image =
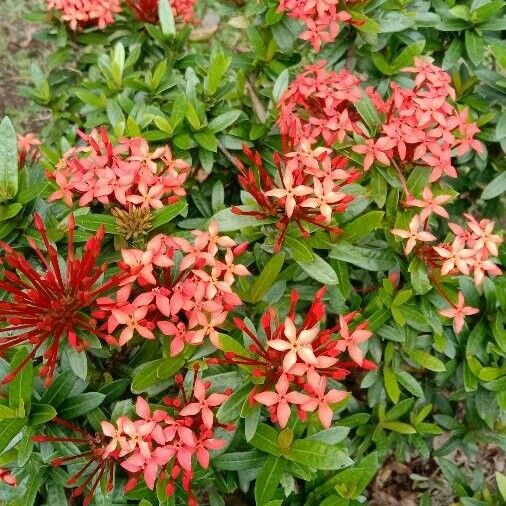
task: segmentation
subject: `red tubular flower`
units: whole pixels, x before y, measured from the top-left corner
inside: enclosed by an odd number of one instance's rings
[[[255,387],[250,396],[250,403],[257,402],[266,406],[273,422],[285,427],[291,412],[290,405],[296,405],[299,418],[304,419],[306,412],[318,411],[318,415],[322,424],[326,427],[330,425],[332,417],[331,405],[339,402],[347,396],[346,392],[327,388],[327,379],[343,380],[353,368],[372,369],[375,365],[363,357],[363,353],[359,345],[369,339],[373,335],[367,328],[367,322],[361,322],[351,330],[347,327],[357,315],[356,311],[339,317],[339,321],[331,328],[321,330],[320,325],[325,318],[325,306],[322,300],[325,293],[325,287],[318,292],[301,325],[297,327],[295,323],[295,308],[298,298],[298,292],[292,292],[291,306],[285,319],[281,322],[274,308],[269,308],[261,318],[261,325],[266,337],[265,345],[258,337],[255,332],[239,319],[234,319],[235,325],[253,341],[247,355],[226,351],[224,358],[212,358],[207,361],[208,365],[231,364],[249,367],[252,377],[263,378],[262,385]],[[340,361],[338,357],[346,351],[352,361]]]
[[[107,492],[111,491],[113,487],[114,470],[119,456],[119,450],[106,455],[105,450],[108,440],[107,436],[100,432],[92,434],[75,425],[57,417],[52,422],[73,432],[74,436],[59,436],[37,435],[33,436],[32,440],[39,443],[50,442],[71,443],[86,447],[86,450],[74,455],[53,459],[50,464],[55,467],[74,463],[82,459],[87,461],[84,466],[67,480],[67,485],[74,485],[80,481],[79,486],[73,490],[71,497],[80,497],[88,487],[89,490],[83,501],[83,506],[87,506],[91,503],[95,490],[105,475],[107,479]]]
[[[2,384],[9,383],[25,365],[46,344],[46,348],[43,354],[44,363],[39,374],[46,379],[46,384],[50,384],[58,359],[58,352],[61,341],[66,338],[70,346],[79,351],[85,349],[89,344],[81,333],[90,333],[106,340],[106,336],[95,329],[95,321],[85,313],[95,304],[97,298],[119,283],[124,275],[115,276],[102,283],[98,281],[106,269],[106,265],[96,265],[104,235],[103,227],[87,241],[81,258],[76,258],[73,241],[75,224],[73,216],[69,215],[68,232],[68,253],[65,269],[60,265],[57,249],[49,242],[44,224],[40,215],[34,214],[34,224],[41,237],[46,250],[45,256],[32,238],[27,239],[35,252],[42,267],[42,272],[38,270],[20,254],[4,243],[1,244],[5,251],[4,257],[0,259],[5,268],[4,278],[0,282],[0,288],[10,294],[10,301],[0,301],[0,321],[7,325],[0,329],[0,352],[21,344],[33,344],[32,350],[19,366],[2,380]]]

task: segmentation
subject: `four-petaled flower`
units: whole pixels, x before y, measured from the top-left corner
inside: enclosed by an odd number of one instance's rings
[[[479,309],[468,306],[465,306],[465,301],[462,292],[458,292],[458,303],[447,309],[441,310],[438,312],[443,316],[453,319],[453,327],[456,333],[460,333],[464,325],[465,316],[473,315],[478,313]]]
[[[407,256],[413,249],[416,245],[418,241],[432,241],[436,240],[436,237],[430,233],[424,230],[420,230],[421,221],[420,219],[420,215],[417,214],[411,219],[408,230],[400,229],[392,229],[392,234],[396,235],[404,239],[408,239],[404,251]]]
[[[287,339],[275,339],[267,341],[268,346],[276,350],[287,352],[283,361],[283,368],[286,373],[296,363],[298,355],[304,362],[310,364],[316,364],[317,360],[314,354],[311,344],[320,331],[318,326],[309,329],[305,329],[298,332],[293,321],[290,317],[286,317],[284,325],[284,335]]]
[[[286,425],[290,416],[291,411],[290,404],[300,405],[308,400],[307,396],[299,392],[293,391],[289,393],[289,383],[286,374],[282,374],[275,386],[275,392],[267,391],[255,394],[254,398],[258,402],[267,406],[276,408],[276,417],[280,427],[284,428]]]

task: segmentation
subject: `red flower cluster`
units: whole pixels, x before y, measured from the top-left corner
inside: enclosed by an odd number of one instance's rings
[[[158,11],[159,4],[158,0],[125,0],[140,21],[155,24],[159,22]],[[194,8],[195,6],[196,0],[169,0],[175,17],[186,23],[194,22],[196,20]]]
[[[114,424],[106,421],[102,422],[102,432],[91,434],[58,418],[53,421],[70,429],[80,437],[58,437],[39,435],[32,438],[37,442],[68,442],[85,445],[90,449],[78,454],[68,457],[53,459],[52,464],[56,466],[66,465],[82,458],[88,459],[87,464],[67,481],[70,486],[81,480],[81,484],[72,492],[72,497],[80,496],[89,487],[88,492],[83,503],[86,506],[91,502],[95,490],[104,474],[108,474],[108,489],[112,489],[114,470],[117,463],[128,473],[129,479],[125,487],[126,491],[134,489],[142,476],[148,488],[153,489],[157,480],[164,483],[167,496],[171,497],[175,491],[175,480],[181,479],[182,488],[188,493],[188,506],[197,504],[191,488],[195,465],[193,455],[202,469],[208,469],[210,459],[209,450],[217,450],[224,447],[226,441],[214,438],[214,425],[232,431],[233,427],[215,424],[213,410],[224,402],[231,392],[223,394],[218,393],[206,394],[211,383],[200,380],[195,372],[192,397],[187,398],[183,386],[183,376],[177,376],[176,381],[180,389],[180,395],[175,397],[165,397],[162,402],[169,407],[167,411],[159,409],[152,411],[148,403],[141,397],[137,397],[136,408],[137,418],[133,420],[127,416],[120,416]]]
[[[384,106],[380,98],[371,88],[361,89],[361,78],[344,69],[337,72],[325,70],[326,61],[320,61],[314,65],[306,66],[303,72],[297,76],[282,96],[279,105],[280,112],[277,124],[283,138],[284,144],[292,149],[303,141],[307,141],[312,144],[322,139],[325,145],[329,147],[336,142],[342,143],[345,137],[354,134],[364,135],[364,131],[359,124],[362,120],[354,105],[366,94],[374,102],[378,109],[382,110]]]
[[[212,222],[207,232],[194,231],[195,239],[193,243],[180,237],[171,237],[161,234],[150,240],[145,251],[134,249],[122,249],[123,262],[119,263],[126,276],[122,288],[116,293],[116,299],[103,298],[98,301],[101,309],[93,315],[106,320],[102,329],[110,334],[120,327],[119,346],[127,343],[136,333],[147,339],[155,339],[154,329],[160,330],[163,335],[171,337],[170,352],[172,357],[182,352],[185,344],[200,345],[207,336],[216,347],[219,326],[224,323],[229,311],[242,302],[232,290],[235,277],[250,274],[244,265],[235,264],[235,258],[244,252],[248,244],[238,245],[230,237],[218,235],[217,223]]]
[[[0,288],[10,295],[10,301],[0,301],[0,322],[7,324],[0,329],[0,352],[24,343],[33,345],[32,350],[17,368],[3,379],[2,384],[9,383],[17,374],[38,352],[43,350],[44,364],[38,373],[46,379],[46,384],[50,383],[57,363],[59,347],[63,339],[72,347],[80,352],[90,345],[85,336],[91,334],[106,340],[108,336],[96,330],[96,322],[86,313],[91,311],[97,299],[120,282],[123,275],[114,276],[105,282],[101,280],[106,268],[105,264],[101,266],[96,265],[104,235],[103,227],[87,241],[81,258],[76,258],[73,245],[74,219],[70,214],[68,226],[68,255],[64,269],[60,264],[57,250],[49,241],[41,218],[37,213],[34,217],[34,223],[45,245],[46,256],[31,237],[28,240],[42,267],[42,271],[38,270],[19,253],[15,251],[7,244],[1,243],[5,253],[0,263],[4,268],[3,278],[0,282]]]
[[[339,22],[351,22],[352,17],[350,13],[341,9],[342,5],[338,0],[280,0],[278,12],[287,12],[289,17],[300,20],[306,25],[306,29],[298,38],[310,42],[316,52],[320,51],[323,44],[333,42],[339,34]],[[347,2],[343,2],[345,6]]]
[[[380,135],[377,139],[371,138],[365,133],[365,142],[351,148],[356,152],[364,155],[364,170],[368,170],[375,160],[383,165],[403,165],[407,164],[426,165],[431,171],[430,182],[438,181],[443,175],[458,177],[451,160],[453,154],[463,155],[472,149],[481,152],[484,146],[473,137],[480,131],[474,122],[468,122],[468,109],[458,110],[452,103],[455,99],[455,91],[452,87],[450,75],[424,58],[415,58],[415,66],[402,69],[415,75],[413,88],[402,88],[395,83],[391,82],[392,94],[378,110],[385,112],[385,118]]]
[[[326,318],[325,307],[322,301],[326,288],[322,288],[317,294],[302,323],[297,327],[295,323],[296,315],[295,309],[298,299],[297,291],[292,292],[291,307],[284,321],[280,322],[278,315],[272,307],[263,314],[261,325],[266,337],[265,343],[242,321],[236,318],[234,322],[252,341],[248,354],[243,355],[233,352],[225,352],[225,359],[211,358],[206,360],[210,365],[222,363],[249,367],[256,383],[261,383],[253,389],[249,399],[252,404],[256,402],[267,406],[273,422],[285,428],[291,413],[291,405],[295,405],[300,418],[304,420],[309,412],[318,411],[319,418],[323,426],[329,428],[333,414],[331,406],[347,397],[347,392],[329,388],[327,384],[329,379],[338,380],[344,379],[355,366],[370,370],[376,366],[365,358],[359,345],[371,337],[372,333],[368,330],[366,321],[360,323],[350,330],[349,325],[357,315],[356,311],[339,317],[339,321],[333,326],[327,329],[320,329],[321,322]],[[353,361],[340,362],[338,357],[346,351]]]
[[[68,22],[72,30],[76,30],[91,25],[95,25],[101,28],[113,23],[115,14],[121,12],[120,0],[46,0],[47,8],[57,10],[61,12],[61,16],[64,21]]]
[[[86,142],[86,146],[71,149],[58,164],[55,172],[47,174],[60,187],[47,199],[51,201],[62,199],[71,208],[74,196],[79,196],[79,205],[84,206],[98,202],[105,205],[121,206],[125,208],[132,206],[157,209],[175,201],[186,194],[183,185],[188,176],[190,165],[182,160],[173,158],[169,147],[165,146],[150,152],[148,143],[142,138],[121,139],[116,148],[111,142],[104,128],[100,132],[94,131],[89,135],[80,132],[80,136]]]
[[[321,147],[313,150],[306,141],[299,146],[299,151],[288,153],[282,156],[275,153],[274,160],[278,170],[279,180],[274,179],[265,168],[259,153],[254,153],[245,146],[244,151],[255,167],[259,177],[251,168],[247,168],[238,160],[236,164],[240,172],[239,180],[240,186],[255,199],[260,210],[245,210],[236,206],[231,209],[235,214],[250,215],[260,219],[275,217],[279,219],[275,225],[280,231],[274,250],[279,251],[291,222],[295,222],[303,235],[307,236],[310,232],[305,229],[302,222],[315,225],[337,233],[341,229],[331,224],[333,213],[343,212],[354,197],[346,194],[342,188],[360,177],[360,171],[348,169],[346,158],[331,155],[331,149]]]

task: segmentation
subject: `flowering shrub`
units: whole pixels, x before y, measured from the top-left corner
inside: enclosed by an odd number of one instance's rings
[[[505,148],[503,2],[358,2],[314,1],[48,0],[45,11],[30,17],[44,24],[36,37],[55,50],[41,66],[32,65],[32,82],[22,92],[44,110],[44,126],[35,133],[16,131],[7,117],[0,124],[0,502],[9,506],[44,504],[158,505],[356,506],[360,504],[450,504],[498,506],[506,500],[504,468],[498,455],[504,453],[506,322],[503,231]],[[482,463],[497,461],[494,474]]]

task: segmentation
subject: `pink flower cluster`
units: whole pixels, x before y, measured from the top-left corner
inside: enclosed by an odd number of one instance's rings
[[[413,88],[402,88],[394,82],[391,83],[392,93],[379,110],[385,113],[385,119],[381,128],[381,132],[377,138],[371,138],[366,132],[364,143],[352,147],[353,151],[364,155],[364,170],[368,170],[375,161],[388,166],[418,165],[430,168],[430,182],[438,181],[442,176],[457,177],[456,169],[452,164],[452,156],[457,155],[461,156],[473,149],[480,153],[483,149],[482,144],[473,137],[480,131],[474,122],[468,122],[468,112],[467,107],[459,111],[453,103],[456,97],[449,74],[425,59],[419,57],[415,59],[415,66],[403,69],[403,71],[415,74]]]
[[[166,483],[166,495],[171,498],[175,491],[175,479],[181,478],[183,488],[189,494],[188,505],[196,504],[191,488],[194,467],[191,457],[195,456],[199,465],[204,469],[209,468],[210,457],[209,450],[217,450],[223,448],[225,441],[215,438],[213,426],[215,422],[213,410],[225,401],[231,393],[223,394],[218,393],[206,394],[211,383],[195,378],[191,399],[164,398],[164,402],[174,410],[173,416],[165,411],[158,409],[152,412],[147,402],[141,397],[137,397],[136,412],[139,418],[135,422],[124,416],[120,417],[114,425],[108,422],[102,422],[102,431],[109,440],[103,455],[104,459],[118,451],[120,466],[128,472],[130,476],[126,489],[135,488],[141,473],[148,488],[153,489],[161,470],[167,467],[172,462],[170,474],[159,476]]]
[[[429,218],[433,213],[448,219],[448,213],[442,206],[450,200],[450,195],[442,195],[434,196],[429,188],[424,188],[421,200],[409,195],[405,202],[406,206],[423,208],[420,214],[414,215],[409,224],[408,229],[393,229],[392,234],[407,240],[404,251],[407,256],[413,251],[428,267],[433,285],[449,304],[450,308],[439,311],[441,315],[452,318],[455,332],[459,333],[462,329],[464,324],[464,317],[478,313],[479,309],[466,306],[463,294],[459,291],[457,303],[453,302],[446,294],[438,282],[432,275],[435,270],[442,276],[462,274],[468,276],[472,275],[476,286],[482,285],[486,275],[496,276],[503,273],[493,259],[499,255],[498,247],[503,241],[502,237],[494,232],[495,223],[487,218],[479,221],[470,214],[464,214],[467,226],[463,227],[455,223],[449,223],[450,230],[455,234],[452,243],[442,243],[437,246],[418,245],[418,242],[431,242],[436,240],[435,236],[429,232]]]
[[[243,149],[258,171],[259,179],[252,169],[246,169],[240,161],[236,162],[240,172],[239,183],[256,201],[260,209],[254,211],[233,207],[232,211],[237,214],[254,216],[260,219],[275,217],[279,219],[276,225],[280,232],[274,250],[279,250],[284,240],[289,223],[294,221],[305,237],[309,234],[302,222],[319,226],[333,232],[340,232],[339,228],[331,225],[333,214],[343,212],[354,198],[341,189],[361,176],[359,171],[349,169],[345,157],[333,156],[330,149],[322,147],[312,149],[307,141],[301,144],[298,151],[287,153],[281,157],[275,152],[274,161],[278,170],[279,180],[274,179],[266,170],[258,153],[251,152],[247,147]]]
[[[136,403],[136,420],[124,415],[119,417],[114,424],[106,421],[101,424],[102,432],[91,434],[57,417],[54,422],[77,433],[79,437],[58,437],[39,435],[33,437],[35,442],[71,442],[75,444],[87,445],[90,449],[76,455],[54,459],[51,464],[58,466],[69,464],[84,457],[89,462],[68,480],[68,485],[74,485],[81,479],[81,484],[72,492],[72,497],[81,496],[85,490],[90,489],[82,503],[86,506],[91,502],[95,490],[103,475],[107,473],[109,491],[112,487],[116,462],[128,473],[129,479],[125,487],[126,491],[133,490],[142,477],[149,488],[153,489],[158,479],[162,482],[168,497],[174,496],[175,481],[180,479],[182,487],[188,494],[188,506],[197,505],[191,487],[195,466],[194,457],[202,469],[208,469],[210,461],[210,450],[218,450],[224,447],[225,441],[214,437],[215,426],[228,430],[235,430],[230,426],[215,423],[214,410],[228,398],[231,392],[207,394],[211,383],[199,379],[195,371],[192,395],[187,399],[183,385],[183,377],[179,375],[175,378],[181,394],[175,397],[165,397],[163,401],[167,408],[152,410],[145,399],[138,397]]]
[[[328,148],[336,142],[342,143],[347,136],[355,134],[364,135],[363,130],[359,124],[362,120],[354,106],[366,93],[380,110],[385,107],[378,95],[370,88],[362,89],[360,85],[362,81],[358,76],[344,69],[337,72],[325,70],[326,61],[321,61],[313,65],[306,66],[303,72],[298,75],[282,96],[279,103],[279,116],[277,122],[285,145],[292,149],[303,141],[313,144],[321,139]]]
[[[481,285],[486,275],[496,276],[502,273],[501,269],[491,260],[499,255],[498,247],[503,241],[502,236],[493,233],[495,223],[488,219],[476,220],[471,214],[465,214],[467,226],[463,227],[455,223],[448,224],[455,236],[452,244],[442,244],[433,248],[442,261],[441,274],[458,273],[466,275],[472,275],[476,285]]]
[[[426,261],[429,266],[438,268],[442,276],[450,274],[457,274],[472,275],[477,286],[482,284],[486,274],[494,276],[500,275],[502,271],[493,261],[491,257],[498,257],[498,247],[503,241],[501,236],[493,232],[495,223],[488,219],[476,220],[471,214],[465,214],[467,227],[463,227],[455,223],[450,223],[449,227],[455,235],[454,240],[448,244],[443,243],[431,248],[422,247],[417,250],[417,254]],[[435,241],[436,237],[427,230],[427,216],[422,212],[411,219],[408,230],[400,229],[393,229],[392,233],[406,240],[405,255],[409,254],[417,246],[417,241],[430,242]],[[435,198],[440,200],[450,197],[444,195]],[[423,193],[427,195],[430,190],[426,188]],[[431,208],[427,206],[424,211]],[[412,203],[418,200],[411,200]]]
[[[84,206],[97,203],[128,208],[132,206],[158,209],[177,200],[186,194],[183,186],[189,174],[190,164],[180,159],[174,159],[168,146],[161,147],[151,152],[148,143],[142,138],[121,139],[114,147],[103,127],[100,132],[94,131],[89,135],[79,133],[87,145],[71,149],[58,164],[54,173],[47,174],[60,188],[49,196],[49,201],[62,199],[70,208],[73,204],[73,197],[79,197],[79,205]]]
[[[47,8],[60,11],[62,19],[68,23],[73,31],[91,25],[95,25],[101,28],[113,23],[115,14],[121,12],[120,0],[46,0]]]
[[[242,303],[239,297],[233,292],[232,287],[236,277],[250,274],[245,266],[235,263],[236,258],[245,251],[247,244],[237,245],[230,237],[218,235],[217,222],[212,222],[206,232],[194,231],[195,240],[191,242],[180,237],[171,237],[161,234],[154,237],[148,242],[146,250],[130,249],[121,250],[123,261],[118,265],[127,275],[115,299],[102,298],[97,301],[101,309],[93,315],[100,319],[106,319],[102,329],[109,334],[120,329],[118,343],[121,347],[137,334],[146,339],[155,339],[155,329],[171,338],[170,347],[171,357],[183,352],[185,344],[199,345],[208,337],[215,346],[217,345],[218,328],[224,323],[229,311]]]
[[[266,337],[266,343],[262,342],[244,322],[236,318],[233,322],[254,342],[249,348],[249,353],[243,355],[233,352],[227,352],[224,359],[211,358],[206,361],[210,364],[226,363],[250,367],[252,375],[259,384],[250,394],[250,404],[260,403],[267,407],[273,422],[284,428],[287,424],[292,411],[290,406],[295,406],[299,417],[304,421],[308,413],[317,411],[320,421],[327,429],[331,424],[333,414],[332,406],[347,397],[347,392],[331,388],[328,384],[328,379],[343,380],[355,366],[370,370],[376,366],[365,358],[360,345],[369,339],[372,335],[365,320],[350,330],[349,326],[358,314],[354,312],[339,317],[339,321],[331,328],[321,330],[320,325],[325,318],[325,306],[322,301],[326,289],[322,288],[317,294],[302,323],[297,326],[295,309],[298,297],[296,290],[292,294],[291,307],[285,319],[281,322],[274,308],[269,308],[264,314],[261,320],[261,325]],[[353,361],[339,361],[339,357],[346,351]]]
[[[352,18],[350,13],[341,9],[342,4],[337,0],[280,0],[278,12],[286,12],[289,17],[302,21],[305,25],[305,30],[298,38],[310,42],[316,52],[320,51],[323,44],[333,42],[339,34],[339,23],[344,22],[350,22]]]

